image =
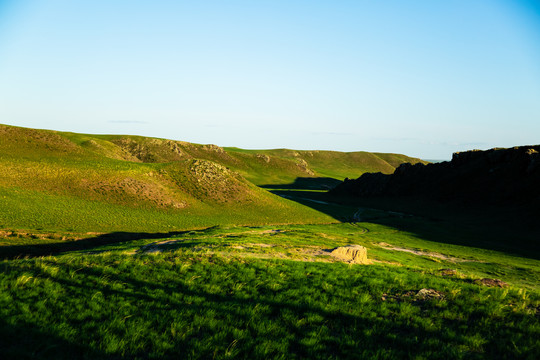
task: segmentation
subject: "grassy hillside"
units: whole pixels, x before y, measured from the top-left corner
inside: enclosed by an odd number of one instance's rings
[[[0,227],[15,228],[103,231],[147,231],[190,228],[220,224],[252,224],[333,221],[331,217],[272,194],[256,186],[266,184],[289,184],[300,178],[315,178],[323,176],[339,178],[366,170],[390,172],[394,168],[379,156],[367,153],[312,152],[286,150],[248,151],[237,149],[224,149],[214,145],[202,145],[170,140],[133,136],[76,134],[0,125]]]
[[[467,222],[442,220],[359,207],[359,202],[331,203],[332,198],[316,189],[364,171],[391,172],[401,161],[418,161],[401,155],[287,150],[245,150],[133,136],[86,135],[0,126],[0,348],[5,359],[307,359],[538,359],[540,355],[540,266],[532,251],[515,251],[492,241],[493,231],[472,232]],[[335,246],[361,245],[367,249],[369,261],[359,266],[330,255]],[[518,245],[524,230],[510,227],[512,243]]]
[[[275,162],[278,168],[284,169],[292,175],[284,174],[278,180],[276,174],[272,176],[271,171],[253,171],[253,175],[247,172],[245,177],[257,184],[284,184],[286,180],[294,182],[293,174],[299,177],[326,177],[341,180],[354,177],[365,172],[373,172],[392,173],[399,164],[407,162],[414,164],[423,161],[419,159],[397,154],[387,154],[363,152],[351,152],[321,151],[317,150],[309,151],[281,149],[267,150],[249,150],[234,148],[224,148],[231,154],[236,153],[254,156],[269,163]],[[288,168],[285,164],[289,164]]]
[[[192,156],[168,162],[143,162],[139,157],[149,156],[116,144],[124,138],[93,136],[0,126],[0,225],[4,228],[20,228],[61,230],[110,231],[150,231],[191,228],[219,224],[252,224],[331,221],[331,218],[269,193],[246,180],[239,174],[212,160],[196,159]],[[168,143],[164,140],[142,139],[151,143]],[[192,145],[199,152],[204,147]]]
[[[269,226],[263,227],[217,227],[156,237],[142,234],[135,239],[77,249],[53,256],[0,260],[0,347],[7,358],[58,359],[155,359],[189,358],[194,359],[480,359],[536,359],[540,356],[539,285],[540,271],[538,261],[468,246],[442,245],[394,227],[367,223],[347,224]],[[329,256],[329,249],[350,244],[366,246],[370,265],[347,264]],[[25,238],[12,236],[11,246],[0,247],[0,256]],[[42,247],[41,241],[26,239]]]

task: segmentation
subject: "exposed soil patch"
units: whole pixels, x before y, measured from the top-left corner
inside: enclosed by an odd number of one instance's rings
[[[67,238],[65,235],[52,233],[36,233],[20,231],[12,230],[0,230],[0,239],[19,238],[39,239],[42,240],[66,240]]]
[[[250,231],[253,232],[263,234],[275,234],[287,232],[285,230],[275,229],[268,229],[270,230],[265,230],[257,232],[258,231]]]
[[[240,249],[241,250],[247,250],[242,252],[229,252],[225,251],[219,253],[222,255],[229,256],[237,256],[246,258],[269,259],[281,259],[305,262],[341,262],[341,260],[334,258],[330,255],[330,250],[315,246],[308,247],[291,247],[270,252],[264,252],[258,251],[252,247]],[[257,246],[262,244],[249,244]],[[238,246],[232,246],[232,248],[238,248]],[[270,245],[273,247],[277,245]]]
[[[483,279],[476,280],[475,283],[481,285],[492,287],[498,287],[502,288],[508,286],[508,284],[498,279],[483,278]]]
[[[266,230],[253,230],[241,232],[225,233],[216,236],[220,238],[233,237],[243,237],[247,235],[275,235],[287,232],[286,230],[276,229],[268,229]]]
[[[442,276],[453,276],[457,275],[457,270],[453,269],[445,268],[447,269],[443,269],[439,270]]]
[[[424,256],[441,259],[446,261],[455,262],[480,262],[476,260],[465,259],[453,257],[446,255],[434,252],[427,252],[419,250],[400,247],[393,246],[393,245],[382,242],[376,244],[384,249],[405,252],[410,253],[415,255]]]
[[[192,247],[191,250],[205,250],[227,256],[233,256],[259,258],[266,259],[287,259],[296,261],[315,262],[344,262],[352,264],[368,264],[372,262],[367,259],[367,251],[365,247],[357,245],[343,247],[331,249],[324,248],[320,246],[305,246],[301,247],[289,246],[279,246],[275,244],[261,243],[248,243],[246,244],[222,244],[215,247],[211,244],[207,247]],[[136,253],[143,253],[147,254],[158,253],[172,249],[186,240],[167,240],[149,244],[141,247]],[[221,246],[230,250],[220,250]]]
[[[249,246],[257,247],[270,248],[274,247],[277,245],[269,244],[261,243],[257,243],[255,244],[246,244]]]
[[[121,179],[112,179],[96,182],[85,179],[81,179],[81,186],[88,189],[97,194],[105,195],[110,199],[115,199],[120,202],[126,198],[138,201],[142,201],[151,203],[156,206],[161,207],[178,209],[187,207],[187,203],[178,198],[173,191],[158,183],[147,179],[144,180],[128,177]]]

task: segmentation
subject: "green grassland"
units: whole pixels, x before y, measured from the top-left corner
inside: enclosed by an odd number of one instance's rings
[[[0,345],[8,358],[194,358],[244,358],[267,359],[312,358],[447,359],[536,359],[539,354],[540,323],[538,317],[540,298],[538,290],[540,267],[537,261],[498,252],[453,245],[441,246],[392,227],[368,223],[322,225],[290,225],[255,227],[215,227],[154,238],[145,237],[42,257],[0,261]],[[347,244],[364,244],[373,263],[369,265],[351,265],[336,261],[323,251]],[[507,283],[504,288],[483,286],[479,279],[496,275]],[[388,245],[430,251],[429,256],[388,249]],[[421,296],[421,289],[429,289],[434,296]]]
[[[540,263],[535,249],[518,250],[522,235],[518,227],[497,237],[497,228],[479,230],[457,220],[448,221],[377,210],[352,201],[335,203],[321,190],[340,179],[356,177],[364,171],[390,172],[403,161],[420,161],[400,155],[286,150],[245,150],[133,136],[86,135],[0,126],[0,359],[230,359],[540,359]],[[330,255],[333,248],[358,244],[367,248],[369,264],[351,264]]]
[[[165,229],[182,229],[222,224],[255,224],[335,221],[331,217],[272,194],[256,186],[265,184],[284,185],[292,183],[298,178],[319,179],[332,174],[334,182],[344,177],[347,169],[357,168],[361,171],[392,171],[397,162],[382,160],[379,156],[368,153],[298,152],[290,150],[256,151],[226,150],[217,146],[134,136],[75,134],[0,125],[0,226],[7,228],[96,231],[157,231]],[[402,161],[419,161],[401,155]]]

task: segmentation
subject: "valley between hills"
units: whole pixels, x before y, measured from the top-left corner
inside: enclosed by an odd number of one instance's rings
[[[229,359],[540,359],[540,311],[539,194],[536,190],[540,173],[539,146],[457,154],[451,162],[435,164],[400,154],[293,150],[248,150],[137,136],[79,134],[0,125],[0,350],[6,359]]]

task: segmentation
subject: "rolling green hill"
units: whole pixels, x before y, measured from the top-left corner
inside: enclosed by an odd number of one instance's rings
[[[540,266],[533,252],[492,245],[493,228],[478,234],[462,223],[362,207],[356,202],[337,204],[321,189],[365,171],[390,172],[403,161],[418,162],[403,155],[285,150],[245,150],[134,136],[88,135],[29,129],[0,125],[0,345],[4,358],[23,359],[145,359],[206,358],[227,359],[342,358],[535,359],[539,356]],[[361,245],[367,250],[369,262],[361,264],[331,256],[336,247]],[[523,230],[511,227],[512,243],[519,243]],[[350,219],[342,224],[335,219]]]
[[[334,221],[331,217],[272,194],[256,185],[286,185],[303,178],[317,179],[330,178],[338,180],[368,171],[391,172],[400,161],[419,162],[403,155],[317,151],[271,150],[247,150],[136,136],[78,134],[0,125],[0,228],[18,228],[98,231],[147,231],[190,228],[220,224],[251,224]]]

